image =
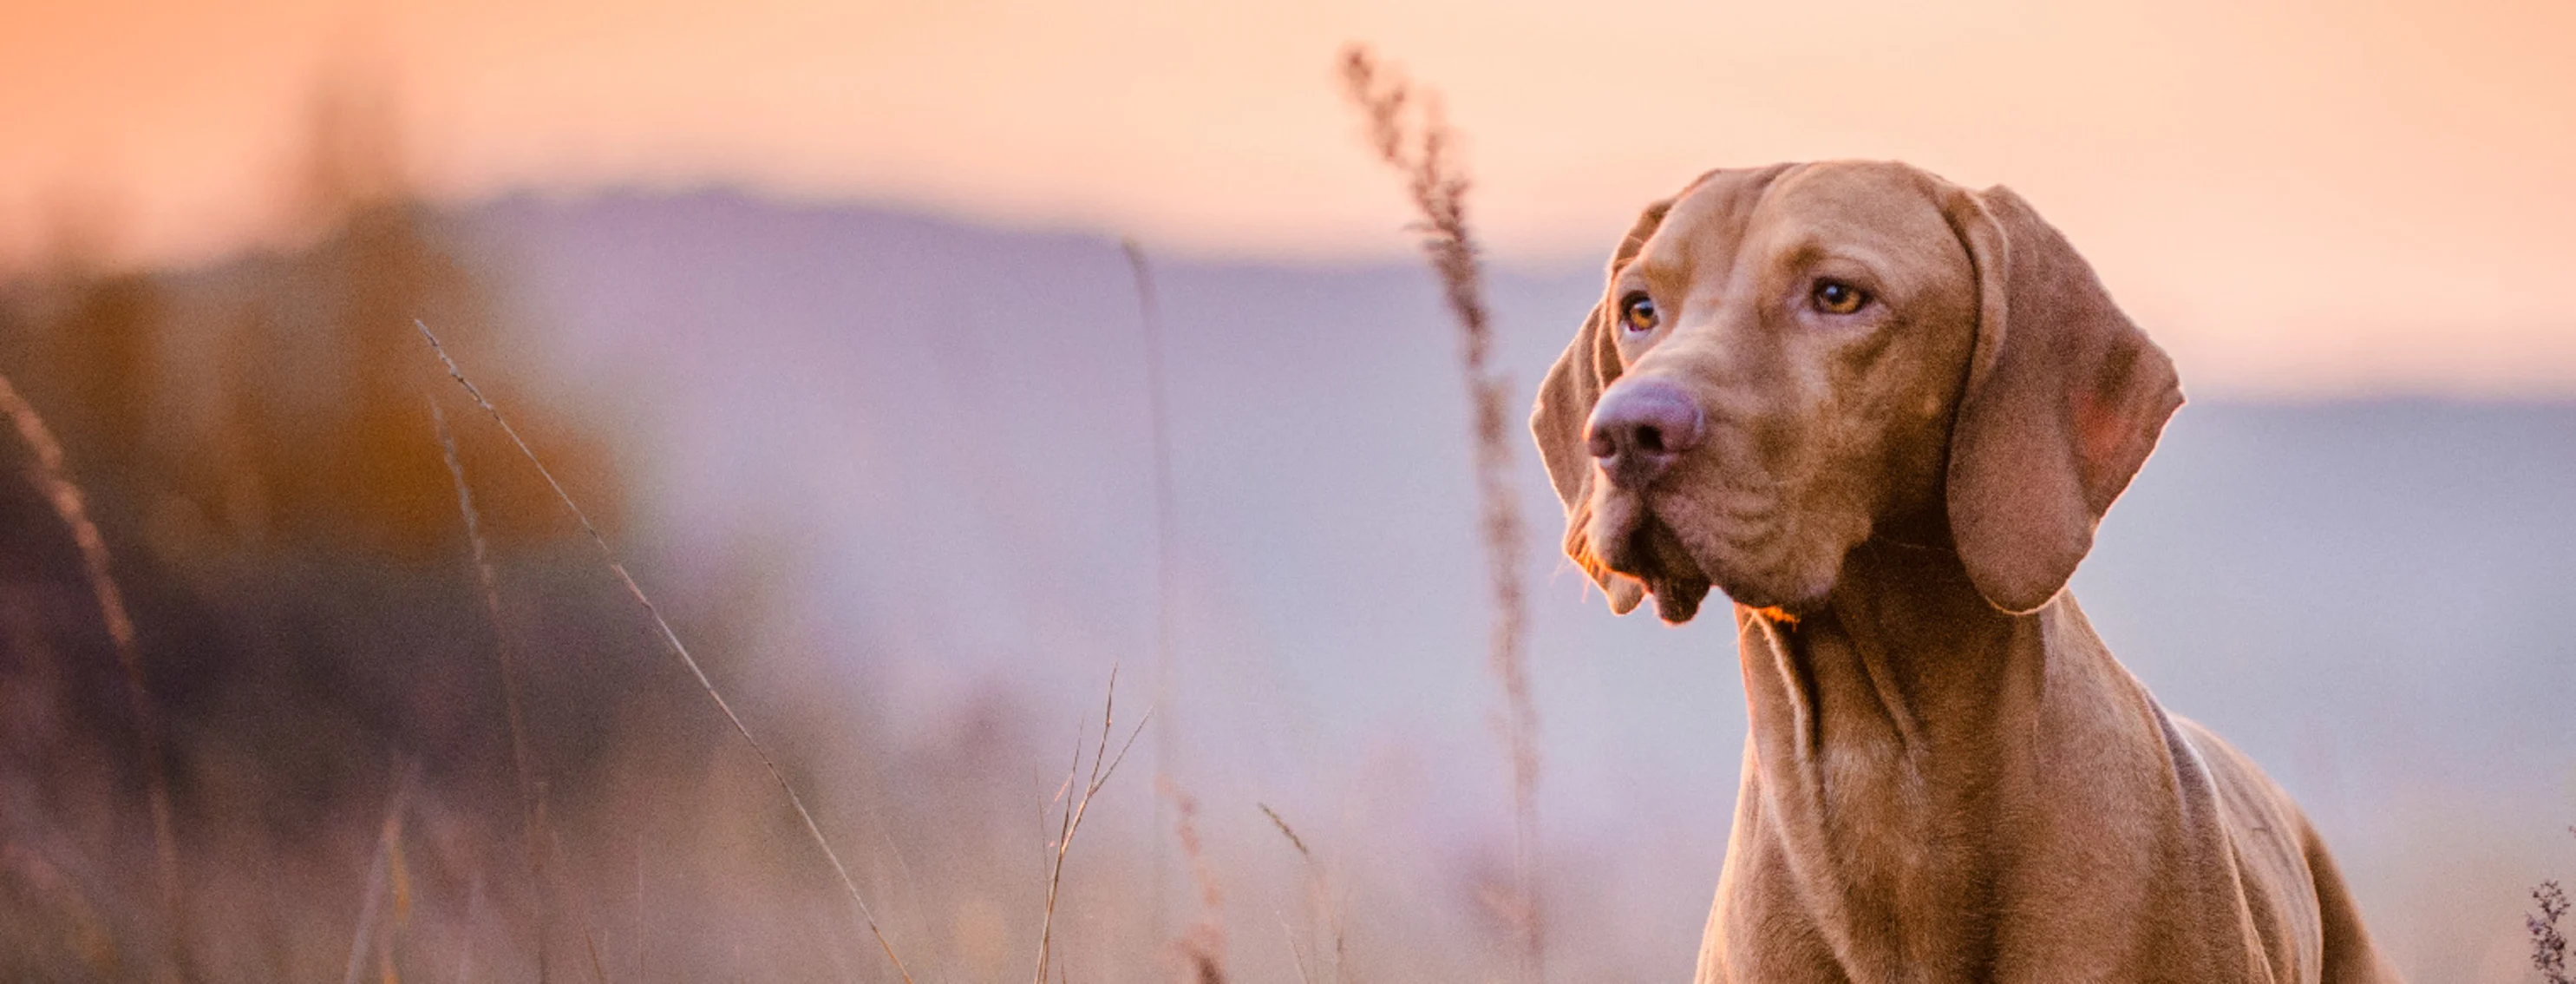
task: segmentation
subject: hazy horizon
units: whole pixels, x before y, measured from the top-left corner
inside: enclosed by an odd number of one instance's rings
[[[1331,68],[1342,44],[1363,41],[1440,93],[1477,183],[1470,207],[1495,256],[1520,266],[1592,265],[1638,208],[1710,167],[1849,156],[1905,159],[1965,183],[2015,186],[2072,237],[2131,311],[2210,384],[2270,396],[2398,391],[2540,395],[2576,393],[2576,294],[2544,289],[2576,266],[2576,201],[2555,164],[2576,154],[2576,11],[2561,4],[2112,3],[2072,8],[1993,0],[1927,7],[1876,0],[1732,7],[1649,0],[1576,12],[1543,4],[1246,4],[1211,10],[1172,0],[1067,7],[1003,1],[931,8],[773,0],[707,12],[593,4],[483,4],[36,0],[0,10],[0,260],[32,257],[64,222],[92,226],[105,253],[152,265],[208,259],[279,233],[316,107],[351,99],[387,116],[408,179],[431,198],[457,205],[520,189],[683,188],[716,182],[809,202],[884,202],[1009,226],[1132,234],[1163,255],[1270,262],[1402,257],[1409,248],[1403,199],[1362,148]]]

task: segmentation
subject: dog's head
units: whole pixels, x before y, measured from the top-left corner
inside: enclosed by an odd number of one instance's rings
[[[1713,172],[1643,213],[1610,259],[1606,292],[1542,386],[1532,427],[1567,514],[1566,550],[1625,614],[1651,591],[1666,621],[1687,621],[1713,584],[1740,604],[1801,612],[1824,601],[1851,550],[1875,535],[1902,529],[1906,540],[1947,535],[1980,593],[2004,611],[2031,612],[2053,599],[2089,549],[2098,520],[2140,467],[2181,396],[2170,360],[2115,307],[2089,267],[2018,195],[2000,187],[1974,192],[1902,164],[1836,162]]]

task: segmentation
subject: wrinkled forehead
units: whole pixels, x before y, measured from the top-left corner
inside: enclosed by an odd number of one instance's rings
[[[1931,245],[1946,253],[1960,250],[1937,201],[1938,179],[1900,163],[1836,161],[1741,171],[1718,171],[1704,177],[1680,195],[1637,259],[1643,269],[1678,272],[1732,267],[1748,248],[1762,254],[1809,250],[1846,254],[1865,261],[1900,264]]]

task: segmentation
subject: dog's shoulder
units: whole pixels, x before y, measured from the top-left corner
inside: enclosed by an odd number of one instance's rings
[[[2320,839],[2294,799],[2249,757],[2207,727],[2193,720],[2162,712],[2205,774],[2218,827],[2225,832],[2236,882],[2244,896],[2245,912],[2277,972],[2294,972],[2294,967],[2319,967],[2324,938],[2320,917],[2319,877],[2310,860],[2323,855]]]

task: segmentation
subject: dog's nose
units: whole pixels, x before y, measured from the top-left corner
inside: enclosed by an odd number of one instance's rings
[[[1634,380],[1613,386],[1597,404],[1588,424],[1588,449],[1616,484],[1638,488],[1649,482],[1699,441],[1703,414],[1698,404],[1678,387],[1662,380]]]

